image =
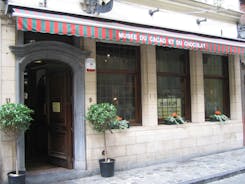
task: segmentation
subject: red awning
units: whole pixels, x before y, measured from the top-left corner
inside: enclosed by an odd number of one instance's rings
[[[68,35],[82,37],[88,37],[102,40],[106,40],[120,42],[127,42],[141,44],[157,45],[162,46],[202,51],[207,52],[226,54],[234,54],[245,55],[245,41],[237,40],[231,40],[223,38],[214,38],[196,35],[189,33],[186,34],[172,31],[168,31],[161,29],[136,26],[130,26],[125,24],[112,22],[100,21],[70,16],[47,13],[14,8],[13,14],[12,15],[16,17],[17,29],[19,30],[64,35]]]

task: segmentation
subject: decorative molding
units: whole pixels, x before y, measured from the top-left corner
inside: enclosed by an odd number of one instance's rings
[[[63,49],[72,52],[66,52],[72,55],[76,55],[82,58],[85,56],[89,55],[89,52],[87,51],[83,51],[78,48],[72,46],[61,42],[53,41],[43,41],[37,42],[33,41],[33,42],[27,44],[16,46],[11,46],[9,47],[11,51],[15,54],[16,57],[23,57],[30,54],[37,53],[44,50],[43,49],[48,46],[48,51],[52,51],[53,50],[57,52],[57,50],[62,52]]]

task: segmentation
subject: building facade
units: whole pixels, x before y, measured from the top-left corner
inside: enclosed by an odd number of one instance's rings
[[[238,38],[237,23],[241,16],[239,1],[210,1],[158,0],[154,1],[116,0],[99,1],[95,9],[84,6],[86,1],[72,0],[60,0],[59,2],[50,0],[14,0],[10,1],[1,1],[1,23],[0,36],[1,40],[0,77],[0,99],[2,104],[7,101],[25,103],[35,111],[33,125],[18,141],[20,164],[21,169],[29,171],[51,167],[63,167],[71,170],[96,172],[98,168],[98,160],[103,150],[103,140],[101,135],[92,130],[86,121],[86,111],[91,104],[103,102],[115,103],[119,115],[130,122],[130,128],[124,131],[115,130],[113,134],[107,133],[109,156],[116,159],[116,170],[125,169],[171,160],[180,160],[195,156],[243,147],[242,95],[240,63],[244,62],[245,48],[245,41]],[[13,140],[1,133],[0,169],[2,180],[6,181],[6,173],[14,168],[15,153]],[[179,125],[167,125],[165,119],[174,112],[185,118],[186,123]],[[229,117],[228,122],[211,122],[209,118],[216,111],[220,111]]]

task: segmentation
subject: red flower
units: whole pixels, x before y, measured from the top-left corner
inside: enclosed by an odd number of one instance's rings
[[[221,115],[221,112],[217,110],[216,112],[215,110],[215,115]]]
[[[176,118],[177,117],[177,113],[175,111],[174,114],[173,112],[171,116]]]
[[[118,116],[115,118],[119,121],[123,120],[122,119],[122,117]]]

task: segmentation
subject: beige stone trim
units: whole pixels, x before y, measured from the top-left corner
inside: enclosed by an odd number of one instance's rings
[[[205,112],[204,93],[204,83],[203,70],[202,53],[200,52],[194,51],[190,51],[189,56],[190,54],[190,76],[191,96],[191,118],[192,122],[204,122],[205,120]]]
[[[230,118],[233,120],[242,120],[242,112],[241,89],[241,85],[240,66],[240,57],[237,55],[233,56],[232,54],[230,57],[229,55],[229,79],[230,97]]]
[[[142,125],[145,126],[157,126],[158,122],[157,115],[157,83],[156,62],[156,50],[155,46],[140,45],[141,52],[141,74],[142,104]]]

